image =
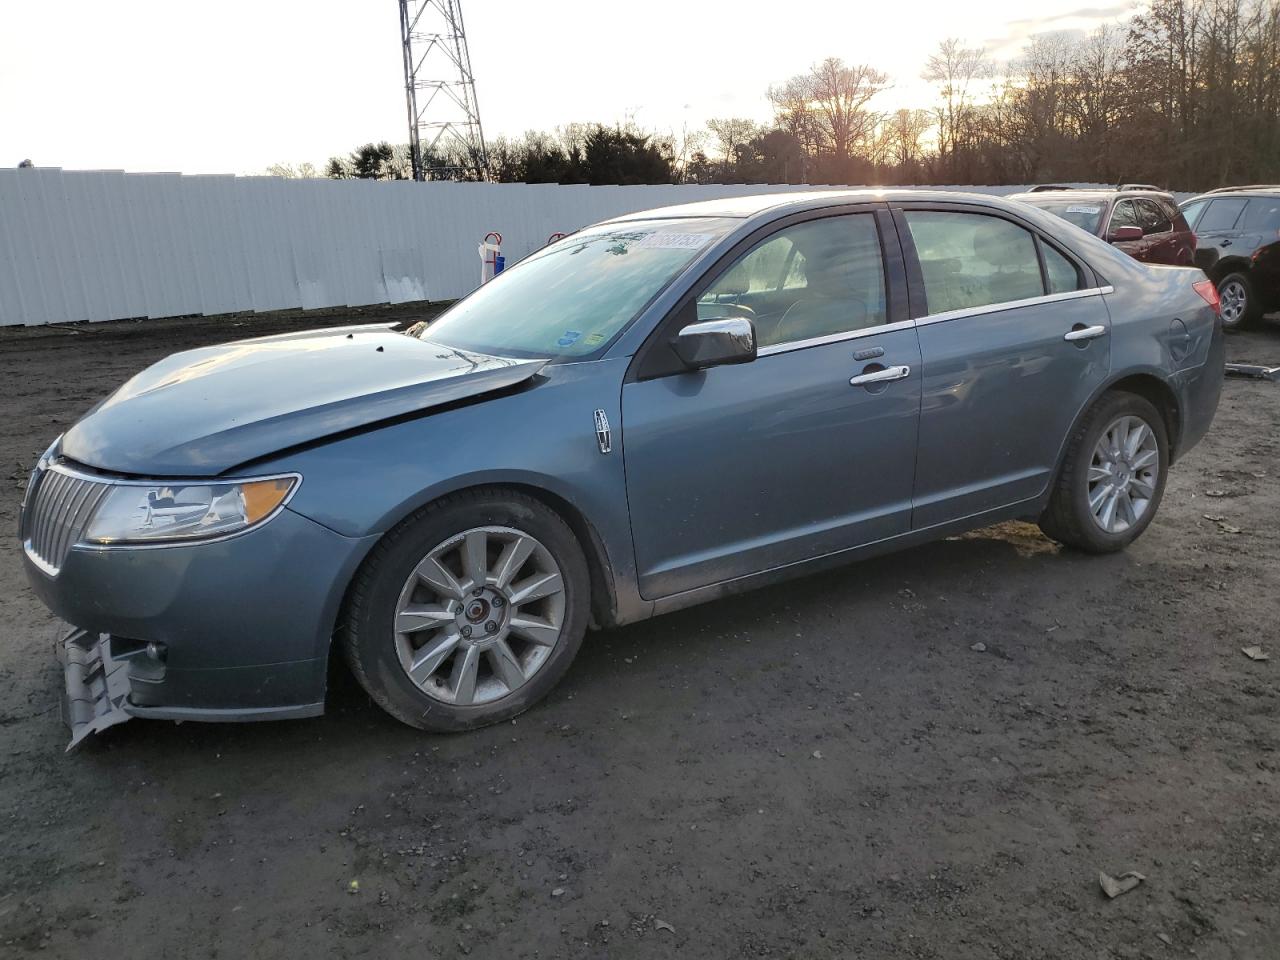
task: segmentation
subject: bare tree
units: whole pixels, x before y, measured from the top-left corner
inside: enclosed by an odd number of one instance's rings
[[[814,67],[809,76],[809,91],[813,111],[835,157],[842,160],[850,158],[856,147],[870,142],[882,117],[868,108],[870,100],[888,86],[888,75],[866,64],[846,65],[840,58],[830,57]]]
[[[707,121],[706,125],[718,143],[722,157],[727,164],[735,160],[737,150],[746,143],[760,131],[755,121],[744,118],[714,118]]]
[[[776,126],[793,136],[810,156],[816,155],[821,147],[821,138],[811,99],[811,84],[809,75],[797,75],[780,84],[768,87],[767,96],[774,109]]]
[[[321,176],[314,165],[308,161],[297,164],[273,164],[266,168],[266,175],[292,179],[298,179],[315,178]]]
[[[941,41],[938,48],[927,60],[921,79],[940,85],[940,104],[935,110],[937,130],[937,151],[942,166],[954,174],[956,165],[954,158],[971,132],[974,115],[975,95],[980,82],[993,74],[992,66],[983,49],[965,47],[956,37]]]
[[[901,167],[906,168],[919,163],[924,157],[925,152],[924,141],[933,125],[933,118],[928,110],[901,108],[890,114],[884,125],[886,131],[889,162]]]

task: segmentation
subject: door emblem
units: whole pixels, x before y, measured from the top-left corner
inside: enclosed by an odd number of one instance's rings
[[[611,450],[611,432],[606,413],[603,409],[596,409],[594,413],[594,420],[596,436],[601,454],[608,454]]]

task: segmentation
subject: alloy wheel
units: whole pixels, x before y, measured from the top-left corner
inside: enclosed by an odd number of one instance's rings
[[[1092,517],[1101,529],[1110,534],[1122,533],[1138,523],[1150,508],[1155,495],[1158,478],[1160,452],[1155,433],[1147,423],[1139,417],[1125,415],[1118,418],[1105,429],[1095,445],[1088,473],[1088,501]]]
[[[532,535],[510,527],[487,526],[468,529],[435,546],[417,565],[405,583],[396,605],[394,628],[396,651],[402,666],[414,684],[431,698],[457,706],[480,705],[505,697],[525,685],[544,666],[560,638],[566,612],[564,576],[550,551]]]
[[[1219,291],[1220,306],[1221,314],[1224,324],[1231,326],[1238,324],[1246,314],[1248,306],[1248,294],[1244,284],[1237,280],[1231,280],[1223,285]]]

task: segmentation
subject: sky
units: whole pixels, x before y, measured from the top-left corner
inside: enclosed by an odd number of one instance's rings
[[[408,141],[397,0],[224,0],[202,4],[157,0],[0,0],[0,167],[29,158],[39,167],[256,174],[273,164],[316,164],[368,141]],[[1027,0],[916,0],[876,4],[819,0],[655,0],[627,5],[549,0],[533,2],[461,0],[485,136],[514,135],[576,121],[633,121],[647,128],[674,132],[701,127],[708,118],[734,116],[768,121],[767,89],[830,55],[872,65],[890,74],[894,86],[880,98],[883,107],[929,106],[933,91],[918,77],[929,54],[944,39],[955,36],[1001,60],[1014,57],[1036,33],[1088,29],[1132,15],[1133,1]]]

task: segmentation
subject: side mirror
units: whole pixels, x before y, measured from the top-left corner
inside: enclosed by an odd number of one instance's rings
[[[673,350],[685,366],[694,370],[720,365],[750,362],[756,359],[757,352],[755,332],[752,321],[744,317],[729,317],[693,323],[681,329],[672,343]]]
[[[1120,226],[1111,230],[1107,241],[1114,243],[1142,240],[1144,235],[1141,227],[1135,226]]]

